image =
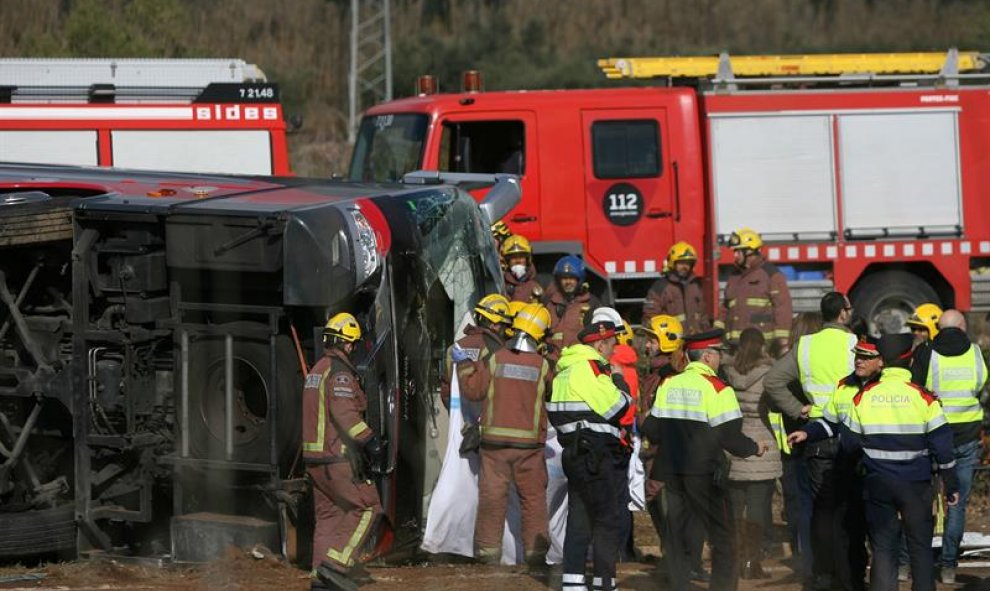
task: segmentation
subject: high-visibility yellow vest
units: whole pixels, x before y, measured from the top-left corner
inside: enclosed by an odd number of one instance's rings
[[[791,448],[787,441],[787,434],[784,423],[784,418],[782,413],[772,412],[768,412],[768,420],[779,449],[783,454],[791,454]]]
[[[731,387],[718,382],[715,371],[700,361],[688,363],[683,372],[665,381],[658,391],[651,414],[657,418],[696,421],[714,427],[735,419],[741,419],[742,415],[734,392]],[[712,379],[724,387],[718,389]]]
[[[854,371],[854,355],[852,351],[857,342],[856,336],[850,332],[830,327],[810,335],[805,335],[798,340],[797,358],[802,388],[811,401],[812,407],[808,418],[822,418],[824,408],[831,398],[839,381]]]
[[[926,383],[926,388],[935,393],[939,397],[946,417],[949,423],[966,423],[983,421],[983,410],[979,400],[979,392],[986,381],[987,369],[980,349],[974,343],[965,354],[954,356],[944,356],[932,351]]]
[[[611,423],[631,404],[631,399],[617,388],[609,375],[600,370],[600,366],[608,364],[592,347],[581,343],[564,348],[557,366],[558,372],[553,381],[550,401],[546,405],[549,419],[559,433],[564,435],[584,430],[620,438],[622,432]]]

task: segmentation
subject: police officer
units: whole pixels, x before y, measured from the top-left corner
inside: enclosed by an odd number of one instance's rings
[[[685,534],[688,518],[693,514],[701,515],[712,546],[711,589],[734,590],[738,584],[738,569],[733,514],[728,488],[725,450],[738,457],[761,455],[769,449],[769,442],[757,443],[742,434],[742,415],[733,390],[716,376],[721,360],[723,330],[714,330],[684,338],[689,362],[682,373],[668,379],[660,388],[649,417],[644,426],[644,433],[660,446],[651,478],[663,481],[668,508],[670,540],[666,546],[675,550],[686,546]],[[665,554],[673,591],[686,591],[689,583],[688,565],[682,552],[675,551]]]
[[[913,381],[924,386],[938,397],[953,434],[953,449],[960,489],[960,502],[946,510],[940,563],[942,583],[954,584],[960,544],[965,525],[965,513],[975,466],[979,464],[981,456],[980,432],[984,417],[984,412],[979,399],[987,379],[987,369],[980,348],[971,342],[967,334],[965,317],[957,310],[950,309],[943,313],[938,322],[938,331],[926,353],[914,359],[920,366],[912,367]]]
[[[511,235],[503,242],[500,250],[503,261],[506,294],[510,301],[539,302],[543,294],[543,288],[537,280],[537,273],[532,261],[532,248],[528,239],[520,235]]]
[[[792,319],[792,303],[785,276],[772,264],[765,262],[761,250],[763,243],[761,236],[756,232],[747,228],[733,233],[730,237],[729,246],[734,250],[735,266],[728,279],[721,308],[720,320],[714,324],[726,330],[729,341],[737,341],[742,330],[749,327],[754,327],[762,331],[768,343],[776,340],[783,350],[787,348]]]
[[[525,305],[513,319],[514,336],[507,344],[492,355],[485,370],[474,373],[484,376],[480,396],[468,395],[469,399],[484,400],[481,422],[481,439],[478,512],[475,530],[476,556],[483,562],[495,564],[499,562],[510,485],[515,485],[520,501],[523,545],[527,563],[541,564],[548,548],[547,475],[544,448],[546,442],[547,422],[544,396],[548,387],[550,367],[540,352],[540,343],[549,325],[549,312],[539,303]]]
[[[643,306],[643,318],[648,319],[657,315],[671,315],[683,324],[687,332],[693,334],[710,328],[710,321],[705,313],[704,296],[700,279],[694,275],[693,271],[697,258],[696,249],[691,245],[684,241],[675,243],[669,250],[664,265],[664,273],[650,288]]]
[[[840,380],[854,371],[854,349],[858,338],[847,329],[854,310],[847,297],[840,292],[829,292],[821,299],[820,308],[825,325],[822,330],[800,338],[796,346],[776,362],[764,378],[764,386],[772,409],[782,411],[784,415],[793,420],[804,418],[815,420],[823,417],[823,412]],[[816,585],[823,587],[830,585],[833,575],[845,576],[849,571],[838,561],[846,562],[840,549],[846,546],[843,530],[835,524],[836,480],[831,477],[839,442],[834,438],[806,443],[803,453],[812,492],[811,540],[813,559],[813,575]],[[806,398],[805,402],[796,398],[790,388],[798,383]],[[836,581],[846,589],[854,584],[848,580]]]
[[[503,346],[506,336],[506,331],[511,321],[508,300],[502,294],[489,294],[482,298],[473,310],[475,324],[468,324],[464,330],[464,336],[447,349],[445,360],[445,374],[441,382],[441,398],[444,405],[449,409],[450,399],[450,390],[454,369],[458,371],[459,383],[462,392],[469,386],[466,378],[474,372],[487,370],[487,362],[476,366],[473,362],[488,357]]]
[[[897,558],[900,548],[900,534],[902,527],[907,539],[911,567],[913,591],[931,591],[935,590],[934,561],[931,547],[933,530],[931,470],[934,464],[941,474],[948,506],[958,503],[959,487],[952,450],[952,433],[938,400],[929,392],[911,383],[909,370],[912,348],[912,336],[907,334],[892,334],[881,337],[877,347],[883,359],[884,368],[878,381],[866,386],[855,395],[850,411],[850,429],[855,436],[853,442],[863,453],[866,522],[872,551],[871,590],[882,591],[897,589]]]
[[[380,467],[385,458],[385,447],[364,419],[367,401],[350,356],[362,335],[358,321],[350,313],[339,313],[328,320],[323,331],[325,353],[307,375],[303,397],[303,457],[313,488],[316,521],[312,554],[314,577],[310,588],[353,591],[357,589],[355,565],[367,557],[369,543],[383,513],[377,490],[360,468],[363,462]]]
[[[824,408],[822,417],[808,423],[800,430],[790,434],[787,438],[787,444],[794,445],[807,441],[814,442],[846,434],[840,438],[831,479],[836,486],[835,527],[841,528],[841,533],[836,537],[835,556],[835,567],[839,581],[847,591],[864,591],[867,560],[866,549],[865,515],[862,498],[863,489],[860,466],[860,451],[850,445],[852,438],[850,412],[854,397],[863,388],[879,379],[883,363],[875,344],[861,340],[854,348],[855,362],[855,371],[841,380]]]
[[[592,589],[610,591],[616,587],[616,564],[620,542],[620,526],[616,499],[626,486],[627,452],[621,444],[620,420],[631,403],[630,397],[616,386],[608,360],[616,343],[615,326],[608,322],[591,323],[578,334],[579,343],[565,348],[557,364],[558,373],[553,381],[551,398],[547,405],[549,419],[555,428],[562,447],[562,465],[568,480],[568,512],[563,554],[563,591],[576,591],[588,588],[585,570],[588,548],[594,538]]]
[[[555,358],[563,348],[580,342],[577,336],[584,326],[590,311],[600,307],[598,299],[589,292],[585,283],[586,271],[584,262],[576,256],[568,255],[558,260],[553,271],[554,280],[547,288],[544,294],[544,303],[551,314],[551,343],[553,347],[552,353]]]

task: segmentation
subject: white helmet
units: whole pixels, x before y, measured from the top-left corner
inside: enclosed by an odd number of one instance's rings
[[[619,313],[614,308],[608,307],[599,307],[594,310],[591,319],[591,323],[604,322],[612,323],[616,328],[620,328],[625,324]]]

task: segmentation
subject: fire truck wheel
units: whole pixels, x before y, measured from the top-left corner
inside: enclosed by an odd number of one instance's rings
[[[223,336],[206,336],[190,342],[189,371],[189,424],[190,452],[196,458],[265,464],[270,463],[271,453],[270,443],[269,400],[274,395],[276,406],[276,442],[279,466],[285,468],[291,463],[299,447],[300,420],[301,372],[290,338],[277,336],[275,349],[277,380],[272,380],[268,338],[235,336],[232,349],[233,407],[232,453],[228,458],[225,442],[225,342]],[[266,325],[247,322],[235,322],[223,326],[233,332],[253,329],[254,334],[265,334]]]
[[[52,508],[19,512],[0,513],[0,553],[5,559],[57,554],[60,559],[71,559],[75,557],[76,541],[75,505],[70,502]]]
[[[876,335],[906,332],[906,321],[917,305],[927,302],[931,302],[941,305],[941,300],[933,288],[921,278],[909,272],[897,270],[876,272],[861,280],[851,294],[851,299],[856,313],[868,321],[871,334]]]

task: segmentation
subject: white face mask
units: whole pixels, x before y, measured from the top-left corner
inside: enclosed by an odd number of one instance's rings
[[[517,264],[510,267],[510,270],[517,279],[520,279],[526,274],[527,268],[525,265],[521,265]]]

